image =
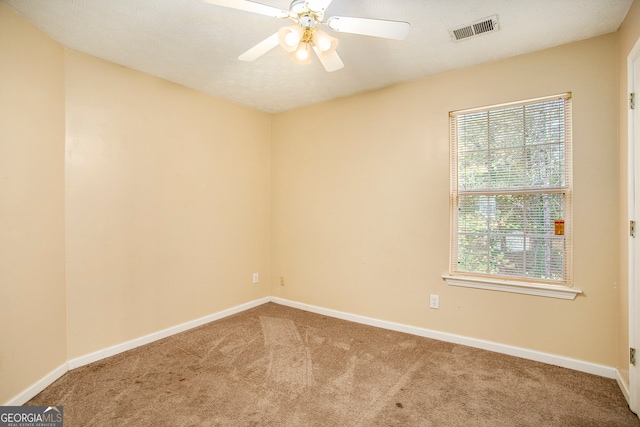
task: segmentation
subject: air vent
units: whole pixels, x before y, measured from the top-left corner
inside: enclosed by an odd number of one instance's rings
[[[450,35],[453,41],[459,41],[471,38],[485,33],[497,31],[499,27],[497,14],[474,22],[470,24],[449,29]]]

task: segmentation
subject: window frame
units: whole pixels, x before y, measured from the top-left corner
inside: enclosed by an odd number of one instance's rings
[[[572,208],[573,204],[572,159],[572,92],[561,94],[476,108],[449,112],[450,134],[450,170],[451,174],[450,189],[450,251],[449,274],[441,276],[449,285],[518,293],[566,299],[573,299],[583,291],[573,288],[573,221]],[[564,197],[564,280],[557,281],[517,276],[503,276],[489,273],[485,274],[458,270],[458,203],[461,197],[469,196],[474,194],[494,196],[513,194],[519,195],[534,194],[551,194],[563,193]],[[494,190],[490,189],[459,191],[458,166],[459,143],[457,129],[457,118],[464,115],[502,110],[553,101],[564,100],[564,186],[541,188],[532,186],[515,189],[504,189]]]

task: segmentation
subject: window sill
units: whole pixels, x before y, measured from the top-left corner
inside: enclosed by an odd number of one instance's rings
[[[442,278],[446,281],[448,285],[491,290],[547,297],[574,300],[578,294],[582,294],[581,290],[576,289],[565,286],[537,283],[512,281],[508,280],[495,279],[464,276],[457,276],[443,275]]]

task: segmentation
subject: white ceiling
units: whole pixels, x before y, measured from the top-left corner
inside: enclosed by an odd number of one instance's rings
[[[301,65],[291,61],[287,52],[278,46],[254,62],[237,61],[239,55],[290,22],[279,19],[207,4],[199,0],[2,0],[54,39],[67,47],[196,89],[202,92],[271,113],[276,113],[306,105],[387,86],[455,69],[539,50],[616,31],[634,0],[334,0],[324,16],[352,16],[407,21],[412,25],[407,40],[399,41],[341,33],[333,33],[339,40],[338,51],[346,67],[328,74],[314,56],[311,64]],[[456,43],[450,39],[448,29],[494,15],[498,14],[500,30]],[[261,0],[265,4],[287,10],[291,0]]]

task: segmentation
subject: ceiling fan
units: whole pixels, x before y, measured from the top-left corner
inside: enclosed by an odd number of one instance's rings
[[[293,21],[293,25],[283,27],[277,32],[240,55],[238,59],[245,61],[253,61],[279,45],[287,51],[292,53],[291,58],[296,62],[305,64],[311,62],[311,49],[315,52],[326,71],[331,72],[343,68],[344,64],[336,51],[338,40],[321,29],[325,26],[333,31],[400,40],[404,39],[409,35],[410,26],[408,22],[363,18],[333,16],[324,21],[324,13],[333,0],[293,0],[288,11],[247,0],[203,0],[207,3]]]

